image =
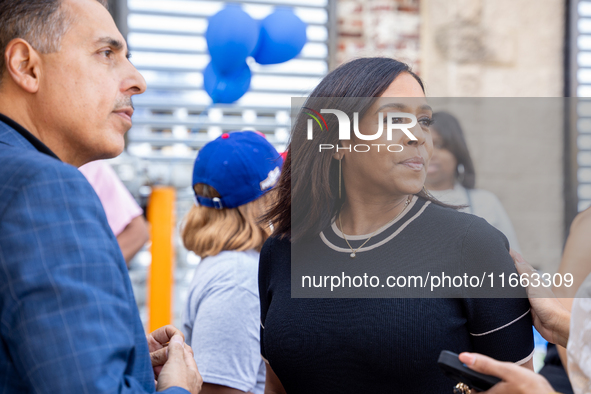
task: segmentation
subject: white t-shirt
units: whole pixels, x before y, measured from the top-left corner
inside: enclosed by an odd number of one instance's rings
[[[507,238],[512,249],[521,252],[515,231],[509,218],[499,199],[492,193],[488,191],[480,189],[467,189],[458,183],[456,183],[453,189],[439,191],[429,190],[430,194],[440,201],[452,205],[468,205],[468,207],[460,210],[460,211],[476,215],[484,219],[490,224],[503,233]]]
[[[190,288],[188,301],[183,314],[183,331],[187,343],[193,348],[196,362],[205,383],[217,384],[256,394],[263,394],[265,382],[265,366],[260,353],[260,306],[258,284],[259,253],[253,250],[243,252],[233,251],[223,251],[217,255],[204,258],[197,267]]]

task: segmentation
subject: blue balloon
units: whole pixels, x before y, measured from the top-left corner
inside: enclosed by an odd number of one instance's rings
[[[230,74],[241,68],[246,59],[253,51],[258,41],[259,33],[259,28],[258,23],[237,5],[230,5],[209,18],[208,27],[205,36],[212,61],[218,72],[222,74]]]
[[[231,74],[222,75],[217,72],[211,61],[203,72],[204,82],[204,88],[208,94],[212,99],[214,103],[220,103],[229,104],[234,102],[241,98],[249,89],[251,80],[251,70],[245,62],[235,71]]]
[[[297,56],[301,51],[307,41],[306,29],[307,25],[289,9],[278,9],[261,21],[261,29],[258,42],[253,54],[254,59],[260,64],[276,64],[288,61]]]

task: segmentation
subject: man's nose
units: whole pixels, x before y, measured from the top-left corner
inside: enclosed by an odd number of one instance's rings
[[[144,78],[134,66],[130,63],[127,75],[123,84],[123,92],[128,93],[132,95],[141,94],[145,92],[147,88],[146,82]]]

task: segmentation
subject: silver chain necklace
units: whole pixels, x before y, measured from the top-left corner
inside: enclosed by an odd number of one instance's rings
[[[355,249],[353,249],[346,237],[346,236],[342,229],[341,214],[339,210],[338,220],[339,224],[339,229],[351,251],[350,256],[351,258],[355,258],[357,253],[364,245],[368,243],[371,238],[379,231],[387,227],[401,215],[409,204],[411,200],[411,196],[408,196],[405,202],[404,207],[393,219],[373,232],[369,237],[362,245]]]

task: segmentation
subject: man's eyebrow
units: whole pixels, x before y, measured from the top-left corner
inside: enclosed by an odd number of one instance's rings
[[[108,45],[114,49],[114,50],[121,51],[125,46],[123,42],[117,39],[110,37],[101,37],[95,42],[98,44],[104,44]],[[126,58],[130,59],[131,55],[131,54],[128,49],[126,52]]]
[[[117,50],[122,50],[124,46],[123,42],[117,39],[110,37],[101,37],[95,42],[98,44],[106,44]]]

